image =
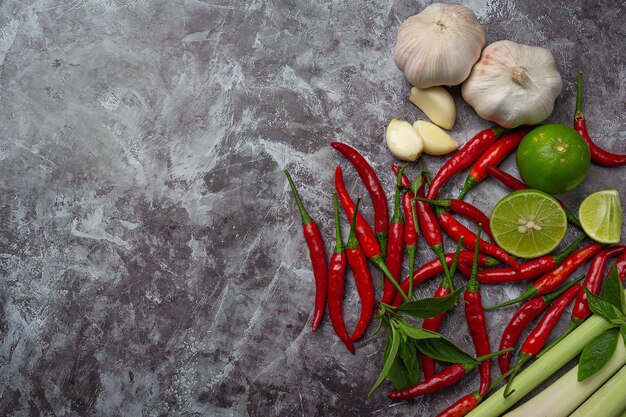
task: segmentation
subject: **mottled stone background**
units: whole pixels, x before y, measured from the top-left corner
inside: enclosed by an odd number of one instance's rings
[[[367,195],[355,172],[327,143],[339,139],[360,148],[378,172],[390,196],[394,179],[388,168],[393,161],[383,142],[384,127],[392,117],[412,120],[424,116],[407,101],[409,86],[392,62],[391,53],[399,23],[425,6],[424,1],[355,1],[45,0],[3,0],[0,9],[0,416],[366,416],[430,415],[477,386],[476,372],[457,386],[407,405],[388,402],[383,394],[389,386],[368,399],[367,394],[380,369],[384,337],[380,334],[358,343],[356,357],[349,354],[334,335],[327,319],[317,334],[310,333],[313,280],[298,218],[282,169],[290,169],[311,212],[332,246],[331,195],[334,166],[342,163],[351,195]],[[551,121],[570,123],[573,114],[576,71],[583,69],[587,86],[585,108],[591,132],[604,147],[626,153],[626,89],[624,1],[527,2],[519,0],[482,2],[466,0],[486,29],[488,42],[503,39],[544,46],[553,51],[565,83]],[[563,198],[574,207],[593,189],[617,186],[626,198],[626,169],[591,168],[587,182]],[[461,99],[455,87],[459,115],[452,134],[462,142],[487,125]],[[489,180],[468,197],[487,212],[507,191]],[[472,353],[460,310],[448,319],[442,331]],[[359,307],[352,278],[348,275],[345,306],[349,327],[354,326]],[[485,288],[486,304],[520,293],[523,285]],[[494,348],[512,308],[488,316]],[[433,293],[437,279],[418,288],[421,296]],[[426,159],[434,171],[444,158]],[[433,257],[422,245],[419,262]],[[366,197],[363,211],[371,220],[372,210]],[[515,164],[511,158],[503,164],[510,172]]]

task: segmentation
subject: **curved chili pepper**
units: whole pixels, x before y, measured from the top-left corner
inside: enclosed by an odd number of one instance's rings
[[[300,213],[302,221],[303,232],[309,251],[310,259],[312,264],[314,277],[316,285],[316,289],[314,309],[312,324],[312,331],[315,332],[320,325],[324,312],[327,297],[328,275],[328,265],[323,238],[320,231],[312,217],[308,213],[303,204],[293,181],[288,171],[284,171],[288,181],[292,192]]]
[[[467,202],[457,199],[443,199],[433,200],[417,197],[417,200],[444,208],[447,208],[460,215],[478,224],[483,224],[484,231],[493,239],[493,238],[489,224],[489,219],[483,212],[473,205]]]
[[[584,139],[590,148],[591,160],[595,163],[604,166],[621,166],[626,165],[626,154],[619,154],[610,152],[598,146],[590,137],[587,130],[585,118],[582,109],[582,72],[578,72],[578,78],[576,108],[574,120],[574,128]]]
[[[463,187],[458,197],[459,201],[463,199],[469,190],[486,178],[488,174],[487,167],[496,166],[513,151],[517,148],[519,144],[525,135],[531,128],[526,125],[504,136],[491,145],[480,157],[473,165],[466,179]]]
[[[553,270],[564,261],[569,254],[587,237],[583,234],[562,251],[554,255],[548,255],[523,263],[519,263],[519,271],[516,271],[511,268],[503,268],[484,270],[478,272],[478,281],[482,284],[494,284],[508,282],[514,282],[536,278],[537,277]],[[460,264],[459,269],[465,276],[469,277],[471,273],[470,269],[465,265]]]
[[[478,392],[473,392],[461,398],[447,408],[435,417],[463,417],[476,408],[482,398]]]
[[[330,259],[330,263],[328,277],[328,306],[329,314],[334,331],[351,353],[355,354],[355,348],[346,327],[343,317],[343,308],[342,308],[347,260],[345,253],[345,248],[341,234],[337,193],[333,194],[336,240],[334,252]]]
[[[394,199],[394,210],[388,235],[388,244],[387,249],[386,264],[391,274],[399,283],[404,252],[404,240],[405,224],[400,210],[401,188],[400,189],[403,169],[401,168],[397,175],[396,189]],[[383,294],[381,302],[387,304],[391,303],[395,297],[397,290],[389,280],[385,278],[383,288]]]
[[[478,240],[476,235],[454,218],[452,215],[441,208],[437,208],[437,217],[441,228],[454,240],[458,242],[461,236],[465,237],[463,244],[466,248],[471,249],[478,243],[480,252],[500,260],[509,265],[515,270],[519,270],[519,264],[513,257],[497,246],[484,240]]]
[[[472,272],[464,293],[465,307],[465,314],[467,323],[477,356],[489,355],[490,351],[489,336],[487,330],[484,311],[482,303],[479,283],[477,279],[479,248],[481,229],[479,225],[475,243],[474,254],[475,258],[472,267]],[[484,395],[488,391],[491,381],[491,369],[490,360],[480,363],[480,383],[479,394]]]
[[[352,217],[350,233],[346,249],[347,260],[353,273],[357,290],[362,304],[360,317],[351,338],[354,341],[359,340],[364,334],[374,315],[375,305],[375,291],[366,258],[360,246],[355,233],[356,214],[361,199],[357,199],[354,213]]]
[[[514,347],[522,332],[528,324],[541,314],[550,303],[578,282],[575,280],[569,284],[552,293],[533,298],[525,303],[513,316],[504,330],[500,342],[499,349],[502,350]],[[512,353],[508,352],[498,357],[499,366],[502,374],[508,373],[510,367],[510,361]]]
[[[374,229],[381,248],[382,252],[386,254],[387,238],[387,232],[389,219],[387,198],[378,178],[371,166],[357,150],[346,144],[338,142],[331,142],[330,145],[341,153],[352,163],[368,191],[372,201],[374,209]]]
[[[471,139],[452,157],[443,165],[434,178],[427,194],[427,198],[431,199],[435,199],[440,188],[453,176],[459,172],[469,168],[470,165],[479,158],[482,153],[493,144],[504,131],[504,129],[498,126],[481,131]]]
[[[581,285],[577,283],[571,287],[557,298],[553,305],[549,308],[539,322],[531,332],[523,344],[515,366],[515,371],[510,377],[504,392],[504,397],[507,397],[510,393],[511,384],[514,379],[517,370],[519,370],[523,364],[538,354],[545,345],[552,331],[557,324],[561,316],[565,309],[576,296],[581,289]]]
[[[553,291],[563,282],[581,265],[601,250],[602,244],[595,242],[584,247],[573,253],[565,259],[563,263],[554,270],[547,273],[532,283],[530,287],[520,296],[506,302],[486,308],[489,311],[506,306],[540,295],[546,294]]]
[[[529,187],[528,185],[509,174],[495,167],[488,167],[487,170],[490,175],[495,178],[508,188],[513,191],[528,189]],[[567,219],[569,223],[581,229],[583,229],[578,218],[560,199],[556,199],[564,210],[566,214]]]

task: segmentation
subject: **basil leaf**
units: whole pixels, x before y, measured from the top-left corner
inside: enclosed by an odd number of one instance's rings
[[[462,350],[453,343],[442,337],[437,339],[423,339],[415,341],[417,349],[426,355],[434,359],[446,362],[479,365],[478,361],[470,355]]]
[[[419,379],[419,362],[415,346],[410,340],[408,343],[401,343],[395,360],[387,376],[387,378],[397,390],[408,388],[418,383]]]
[[[391,345],[384,361],[383,368],[377,380],[368,395],[368,397],[372,395],[380,386],[386,377],[392,366],[397,354],[400,343],[401,338],[392,322],[391,328],[392,332]]]
[[[591,376],[601,369],[611,357],[615,350],[619,335],[619,329],[612,329],[598,336],[586,345],[581,354],[578,367],[578,380],[579,382]]]
[[[624,309],[626,302],[624,295],[624,290],[621,280],[620,282],[618,271],[615,264],[611,269],[608,275],[605,283],[603,297],[621,311],[626,313]]]
[[[458,296],[464,289],[464,287],[460,287],[445,297],[440,297],[426,298],[405,303],[398,308],[398,310],[414,318],[432,318],[446,312],[458,304]]]
[[[400,321],[397,322],[398,326],[398,330],[405,334],[409,338],[416,340],[425,339],[434,339],[443,337],[439,334],[428,330],[412,326],[404,322]]]
[[[620,331],[625,345],[626,347],[626,323],[621,326]]]
[[[592,312],[599,315],[603,317],[608,321],[617,320],[621,320],[626,319],[626,315],[606,299],[598,296],[589,291],[586,287],[583,287],[587,297],[589,307]]]

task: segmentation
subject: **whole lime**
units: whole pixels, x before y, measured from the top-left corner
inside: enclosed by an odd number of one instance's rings
[[[585,178],[590,164],[590,149],[580,134],[570,127],[559,124],[546,124],[532,130],[524,136],[517,150],[517,166],[523,180],[532,188],[538,189],[551,194],[560,194],[571,190],[581,183]]]

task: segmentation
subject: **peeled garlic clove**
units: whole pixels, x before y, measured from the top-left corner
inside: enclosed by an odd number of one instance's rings
[[[426,154],[433,155],[442,155],[447,154],[455,150],[459,147],[459,143],[441,128],[431,123],[422,120],[414,122],[413,126],[423,140],[423,150]]]
[[[443,87],[437,86],[423,89],[412,86],[411,90],[409,100],[424,112],[429,119],[437,125],[448,130],[453,128],[456,116],[456,109],[454,101],[449,92]]]
[[[414,127],[409,123],[405,121],[396,119],[392,119],[386,130],[386,141],[388,148],[393,155],[397,158],[404,161],[415,161],[421,155],[423,148],[423,144],[422,139]]]

